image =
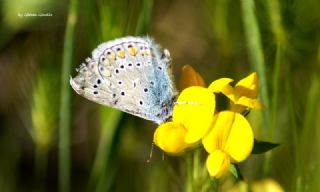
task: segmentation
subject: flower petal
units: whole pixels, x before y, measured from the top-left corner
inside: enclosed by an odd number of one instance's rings
[[[206,88],[195,86],[188,88],[184,89],[179,96],[176,104],[173,110],[173,120],[174,122],[183,124],[187,131],[185,141],[187,143],[194,143],[200,140],[206,133],[210,127],[212,121],[215,108],[215,95]]]
[[[181,75],[179,87],[181,91],[182,90],[188,87],[193,86],[199,86],[204,87],[206,86],[204,81],[202,77],[189,65],[184,65],[182,69],[182,73]]]
[[[240,97],[236,102],[237,105],[240,105],[255,109],[261,109],[263,108],[263,104],[259,101],[256,99],[254,99],[246,97]]]
[[[206,166],[210,175],[210,176],[219,178],[226,174],[229,168],[230,162],[228,155],[223,152],[219,150],[215,150],[214,152],[209,155],[206,162]]]
[[[234,162],[240,162],[246,159],[250,154],[252,150],[254,142],[254,137],[252,129],[249,123],[244,116],[239,113],[234,113],[235,117],[225,145],[224,150],[231,158],[233,163]],[[231,112],[226,112],[229,113],[233,113]]]
[[[216,93],[221,92],[221,91],[224,87],[228,85],[232,82],[233,82],[233,79],[227,78],[221,78],[219,79],[218,79],[214,81],[209,85],[208,89],[213,92]]]
[[[178,153],[182,152],[185,148],[189,146],[189,145],[184,142],[186,131],[182,125],[172,122],[166,122],[168,123],[161,124],[156,130],[154,134],[154,143],[164,151],[168,153]]]
[[[212,127],[208,133],[202,140],[203,145],[207,152],[210,153],[218,149],[223,150],[228,137],[230,131],[232,127],[234,120],[235,113],[227,111],[223,111],[215,115]]]
[[[240,113],[236,113],[232,111],[223,111],[215,115],[213,126],[209,132],[202,140],[204,147],[208,153],[212,153],[216,150],[220,150],[223,151],[230,156],[233,162],[238,162],[242,161],[247,158],[250,154],[253,147],[254,137],[252,129],[249,123]]]
[[[257,98],[258,92],[258,77],[256,72],[252,73],[246,77],[242,79],[236,84],[235,89],[238,94],[242,96],[245,96],[251,98]]]
[[[208,89],[213,92],[216,93],[221,93],[225,95],[227,97],[232,101],[234,101],[238,98],[237,97],[236,93],[232,86],[228,85],[233,81],[233,79],[227,78],[221,78],[219,79],[214,81],[209,85]]]
[[[264,180],[256,182],[255,181],[252,185],[252,191],[255,192],[284,192],[284,190],[277,182],[272,179],[264,179]]]

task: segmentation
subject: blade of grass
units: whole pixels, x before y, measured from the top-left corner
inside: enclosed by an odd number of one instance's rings
[[[317,64],[315,67],[315,71],[312,75],[311,79],[311,83],[307,98],[308,98],[306,106],[306,110],[304,118],[304,123],[303,125],[304,129],[303,129],[305,134],[302,139],[302,140],[307,143],[303,143],[308,146],[309,142],[308,138],[312,138],[312,132],[314,128],[313,122],[316,122],[316,115],[318,104],[320,92],[320,80],[319,75],[317,70],[320,68],[320,44],[318,48],[318,53]],[[305,150],[308,147],[304,147]]]
[[[276,43],[276,53],[274,67],[272,75],[272,91],[270,111],[270,130],[268,136],[270,141],[273,141],[274,137],[274,133],[276,129],[277,125],[277,117],[278,103],[280,75],[281,64],[282,64],[284,57],[284,49],[286,42],[286,38],[284,29],[282,25],[282,21],[281,14],[280,5],[278,0],[271,0],[264,2],[267,4],[269,20],[270,20],[271,27]],[[265,166],[265,171],[269,174],[272,158],[272,153],[268,153],[266,157]]]
[[[143,3],[142,11],[141,12],[138,19],[136,28],[135,33],[137,35],[141,34],[146,35],[148,34],[149,30],[150,23],[153,6],[153,0],[144,0]]]
[[[119,122],[123,112],[113,109],[102,106],[100,111],[100,115],[101,127],[102,128],[97,151],[93,166],[91,173],[89,184],[89,189],[97,189],[94,191],[108,191],[108,187],[111,183],[110,177],[111,178],[108,166],[110,161],[112,147]],[[108,171],[108,175],[106,174]]]
[[[268,110],[269,106],[270,108],[269,101],[268,86],[266,77],[266,73],[264,57],[261,40],[259,28],[257,20],[255,13],[255,5],[253,0],[241,0],[242,16],[247,43],[249,53],[249,57],[252,68],[259,74],[259,82],[260,88],[259,93],[262,101]],[[269,136],[272,129],[270,127],[270,116],[269,111],[265,110],[262,114],[263,130]],[[265,173],[268,172],[268,163],[269,165],[268,156],[266,159],[264,169]]]
[[[116,131],[119,126],[119,122],[122,116],[122,112],[114,109],[103,106],[101,106],[99,111],[100,117],[100,136],[98,146],[91,171],[88,186],[88,191],[109,191],[114,177],[114,170],[116,170],[111,167],[110,163],[112,159],[112,153]],[[97,1],[99,17],[97,21],[99,23],[96,30],[98,34],[97,38],[91,38],[93,46],[96,46],[97,42],[107,41],[108,40],[119,37],[123,34],[124,29],[123,18],[123,11],[118,9],[120,9],[127,3],[117,3],[110,1]],[[94,9],[91,11],[95,11]]]
[[[282,24],[282,20],[281,13],[280,5],[278,0],[267,0],[269,1],[265,1],[267,5],[268,9],[268,15],[270,20],[271,28],[277,43],[284,44],[286,43],[286,34]]]
[[[299,134],[297,122],[295,116],[295,106],[293,94],[292,77],[292,68],[290,64],[291,63],[285,62],[283,63],[285,67],[284,74],[285,78],[286,76],[285,83],[286,100],[288,119],[288,126],[291,128],[292,132],[292,137],[294,153],[294,166],[295,168],[293,172],[293,182],[292,182],[294,191],[299,192],[301,191],[301,154],[299,154]]]
[[[281,20],[281,15],[280,6],[278,0],[268,0],[270,1],[266,1],[266,2],[268,9],[268,14],[270,21],[271,25],[271,29],[275,38],[276,44],[276,55],[272,79],[272,93],[271,102],[272,104],[270,114],[271,112],[270,126],[271,124],[269,135],[268,135],[270,140],[272,141],[274,136],[274,132],[276,125],[276,115],[278,103],[279,88],[280,70],[280,66],[281,66],[284,49],[285,44],[286,42],[286,38],[284,30],[282,24]]]
[[[214,37],[216,41],[217,41],[219,45],[219,49],[225,58],[226,60],[229,55],[230,55],[232,47],[232,40],[230,34],[230,28],[228,20],[229,9],[229,5],[230,1],[228,0],[218,0],[214,1],[210,0],[206,0],[204,4],[204,8],[208,14],[208,16],[210,19],[211,29],[212,27]],[[220,27],[215,27],[218,26]]]
[[[66,192],[70,191],[70,98],[69,77],[71,70],[71,66],[73,50],[74,32],[77,19],[77,7],[78,3],[77,0],[71,0],[69,7],[68,15],[65,34],[64,40],[63,55],[62,61],[61,92],[60,110],[59,133],[59,192]]]
[[[35,145],[35,179],[36,185],[39,190],[44,190],[46,184],[45,181],[46,181],[48,154],[52,139],[54,136],[56,126],[58,111],[57,113],[59,100],[55,93],[57,93],[58,85],[54,78],[56,74],[50,70],[46,70],[42,69],[39,73],[33,91],[31,112],[32,128],[28,130],[30,130],[30,134]]]
[[[266,75],[264,58],[261,41],[259,29],[256,17],[254,11],[255,6],[253,0],[241,0],[242,12],[242,16],[247,43],[249,54],[249,58],[252,66],[254,70],[256,70],[259,75],[260,93],[262,101],[267,108],[269,107],[269,99],[268,95]],[[269,128],[269,115],[268,111],[263,113],[264,123],[264,128],[267,129]]]
[[[276,129],[277,125],[277,117],[278,103],[279,89],[280,69],[281,64],[283,55],[283,48],[280,42],[277,42],[276,55],[273,73],[272,82],[272,94],[271,101],[272,105],[270,107],[270,112],[271,116],[270,121],[269,135],[268,136],[270,141],[274,141],[274,133]],[[267,152],[264,166],[264,170],[266,174],[269,174],[272,161],[272,153],[268,153]]]
[[[309,165],[316,164],[319,160],[319,156],[320,155],[313,153],[319,151],[319,145],[317,131],[317,112],[319,111],[320,83],[320,79],[318,69],[320,69],[320,43],[318,47],[317,63],[314,68],[316,68],[311,77],[310,87],[307,93],[307,98],[305,114],[303,123],[303,127],[299,144],[299,155],[303,157],[300,162],[304,162]],[[301,168],[300,173],[302,177],[301,180],[301,188],[305,189],[305,186],[310,186],[311,191],[319,191],[320,186],[318,182],[317,183],[317,178],[319,178],[319,168],[315,170],[316,169],[309,168],[312,166],[308,166]],[[310,141],[314,141],[311,146]]]

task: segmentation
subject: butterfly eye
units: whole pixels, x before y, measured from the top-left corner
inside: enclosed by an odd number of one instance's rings
[[[139,103],[141,105],[143,105],[143,101],[140,100]]]

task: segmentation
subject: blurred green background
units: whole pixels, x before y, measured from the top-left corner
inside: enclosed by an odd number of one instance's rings
[[[91,55],[91,51],[101,43],[115,38],[130,35],[137,36],[151,36],[163,47],[169,49],[173,58],[174,72],[178,83],[182,65],[190,64],[202,75],[208,84],[217,78],[228,77],[238,80],[256,70],[260,78],[260,96],[267,107],[262,111],[254,111],[249,116],[257,139],[280,143],[280,147],[264,155],[253,155],[240,166],[244,176],[250,182],[265,178],[273,178],[288,191],[320,191],[320,127],[317,122],[320,117],[320,0],[237,0],[210,0],[204,1],[188,0],[164,1],[134,0],[119,1],[105,0],[84,1],[42,0],[1,0],[0,5],[0,80],[1,84],[0,95],[0,191],[160,191],[184,191],[186,181],[185,156],[175,157],[164,155],[158,148],[154,147],[152,160],[148,164],[155,124],[91,102],[75,94],[69,85],[69,76],[75,74],[75,68]]]

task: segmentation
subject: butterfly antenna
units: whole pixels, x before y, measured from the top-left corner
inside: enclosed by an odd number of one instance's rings
[[[150,163],[152,158],[154,146],[154,142],[152,142],[151,147],[150,153],[149,156],[149,160],[148,158],[146,162],[149,163]]]
[[[201,106],[202,104],[197,103],[199,102],[195,102],[189,101],[191,102],[187,101],[184,101],[180,102],[175,102],[176,105],[196,105]]]

